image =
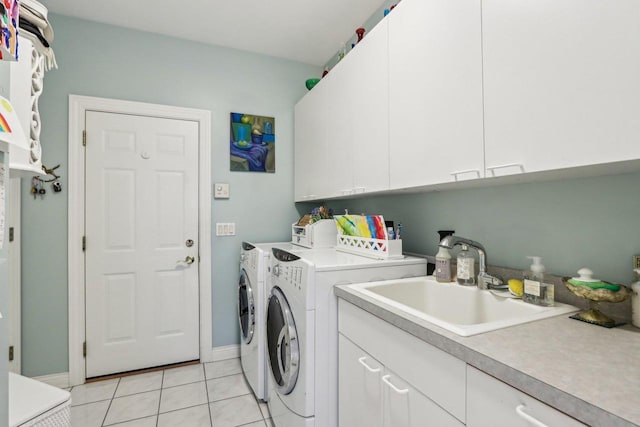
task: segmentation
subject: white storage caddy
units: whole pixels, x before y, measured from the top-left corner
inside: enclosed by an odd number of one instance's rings
[[[336,249],[337,250],[376,259],[400,259],[404,258],[402,251],[402,239],[394,240],[358,237],[346,235],[338,233]],[[385,237],[388,237],[387,233],[385,228]]]
[[[71,427],[70,411],[71,401],[71,396],[69,392],[29,378],[9,372],[9,427]]]
[[[337,228],[334,219],[322,219],[318,221],[304,226],[298,226],[295,222],[292,226],[292,238],[291,243],[297,245],[308,248],[323,248],[334,247],[336,243]]]

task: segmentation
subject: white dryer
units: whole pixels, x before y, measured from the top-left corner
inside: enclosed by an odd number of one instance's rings
[[[375,281],[381,278],[389,279],[422,276],[426,275],[426,260],[422,258],[407,257],[399,260],[378,260],[340,252],[333,249],[319,249],[302,252],[273,248],[271,260],[271,287],[266,316],[266,331],[268,362],[272,389],[269,404],[272,419],[276,427],[334,427],[338,425],[338,347],[337,302],[333,289],[335,285]]]
[[[305,249],[287,242],[257,244],[246,242],[242,242],[240,257],[240,273],[238,287],[238,318],[240,326],[240,343],[241,363],[244,374],[256,397],[264,401],[268,401],[268,390],[267,383],[268,379],[265,344],[265,313],[269,280],[268,268],[272,247],[278,247],[286,250]]]

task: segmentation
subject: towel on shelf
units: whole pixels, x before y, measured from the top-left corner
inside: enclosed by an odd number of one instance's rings
[[[45,6],[35,0],[22,0],[20,3],[20,10],[19,29],[24,30],[19,33],[33,42],[34,49],[45,58],[45,72],[53,68],[58,68],[57,65],[54,52],[51,46],[54,36],[53,28],[47,18],[48,12]]]
[[[365,238],[373,238],[383,240],[387,240],[388,237],[384,225],[384,218],[380,215],[352,215],[346,214],[344,215],[334,217],[336,221],[336,225],[338,229],[339,234]]]

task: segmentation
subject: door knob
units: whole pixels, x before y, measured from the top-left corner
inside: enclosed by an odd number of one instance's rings
[[[195,259],[193,256],[186,256],[184,260],[179,260],[176,262],[181,263],[191,264],[194,263]]]

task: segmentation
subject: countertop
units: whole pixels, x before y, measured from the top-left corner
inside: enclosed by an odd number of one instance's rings
[[[336,296],[345,300],[448,353],[588,425],[595,426],[640,426],[640,330],[630,325],[609,329],[574,320],[565,315],[515,326],[468,337],[459,336],[417,317],[412,316],[383,303],[351,290],[348,285],[335,287]]]

